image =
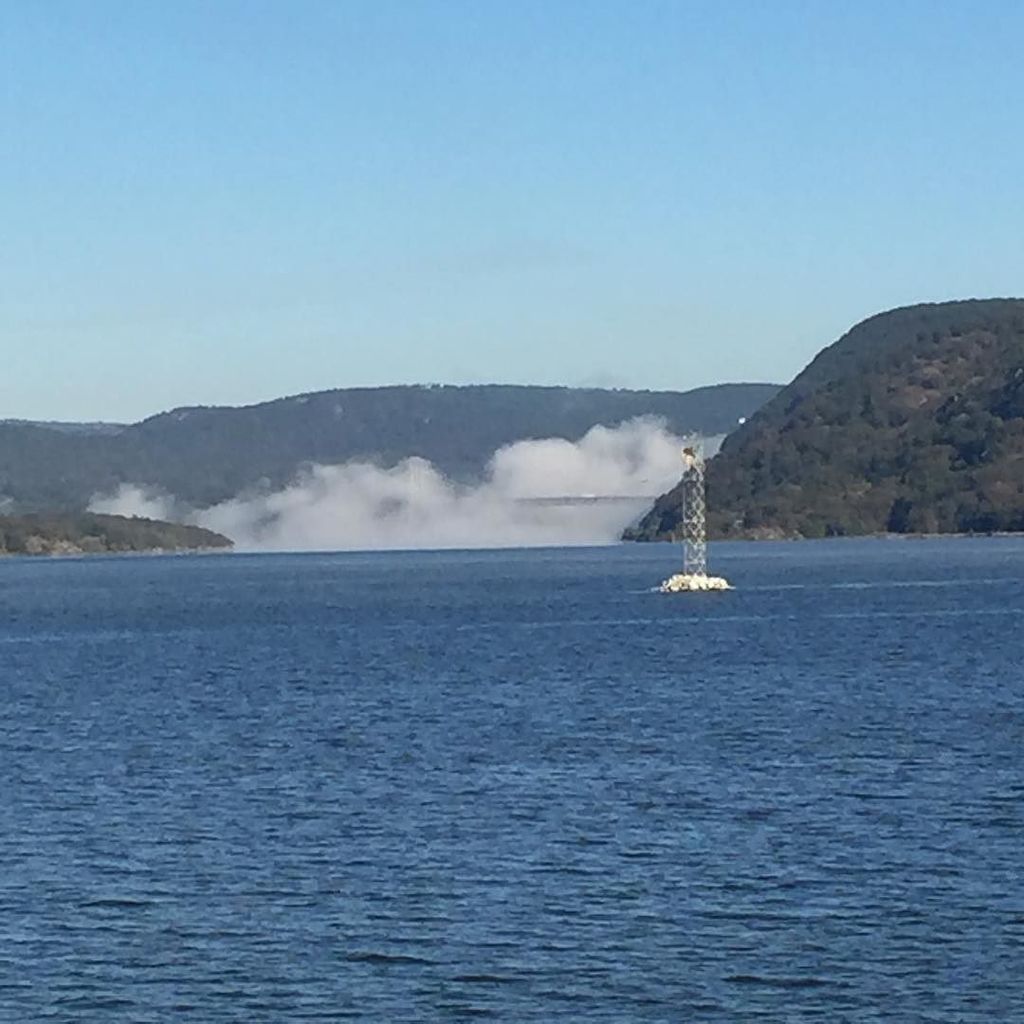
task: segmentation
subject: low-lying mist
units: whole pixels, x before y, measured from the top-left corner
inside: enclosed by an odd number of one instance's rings
[[[578,443],[556,438],[520,441],[495,451],[483,481],[470,487],[451,482],[427,460],[411,456],[389,470],[364,462],[309,466],[281,491],[241,495],[206,509],[190,508],[175,498],[136,484],[123,484],[114,495],[96,496],[89,506],[92,511],[193,523],[225,534],[242,550],[334,550],[585,545],[610,543],[680,476],[682,439],[667,431],[662,421],[641,417],[612,428],[594,426]],[[714,438],[705,449],[718,447]]]

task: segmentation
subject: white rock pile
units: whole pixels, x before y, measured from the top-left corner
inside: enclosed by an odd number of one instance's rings
[[[726,579],[715,576],[684,574],[674,574],[662,583],[659,589],[663,593],[699,592],[710,591],[724,591],[732,589]]]

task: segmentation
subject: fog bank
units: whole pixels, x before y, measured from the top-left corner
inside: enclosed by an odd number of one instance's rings
[[[494,547],[609,544],[680,476],[682,439],[668,432],[660,420],[641,418],[613,428],[595,426],[578,443],[556,438],[520,441],[494,452],[483,482],[473,486],[455,485],[424,459],[413,456],[386,470],[365,462],[308,466],[289,486],[274,492],[243,495],[205,509],[188,508],[175,498],[135,484],[123,484],[115,495],[94,497],[90,510],[192,523],[226,534],[242,550],[332,550]],[[706,441],[706,450],[714,451],[721,439]]]

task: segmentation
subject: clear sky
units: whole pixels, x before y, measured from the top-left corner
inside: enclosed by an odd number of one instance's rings
[[[960,297],[1024,294],[1024,4],[1009,2],[573,0],[0,0],[0,417],[124,420],[184,404],[243,403],[328,387],[409,382],[520,382],[682,388],[728,380],[788,380],[821,348],[862,317],[895,305]]]

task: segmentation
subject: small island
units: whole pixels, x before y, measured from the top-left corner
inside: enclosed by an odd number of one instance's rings
[[[87,513],[14,515],[0,517],[0,555],[70,555],[111,553],[180,552],[230,549],[233,545],[228,538],[204,528],[135,517]]]

